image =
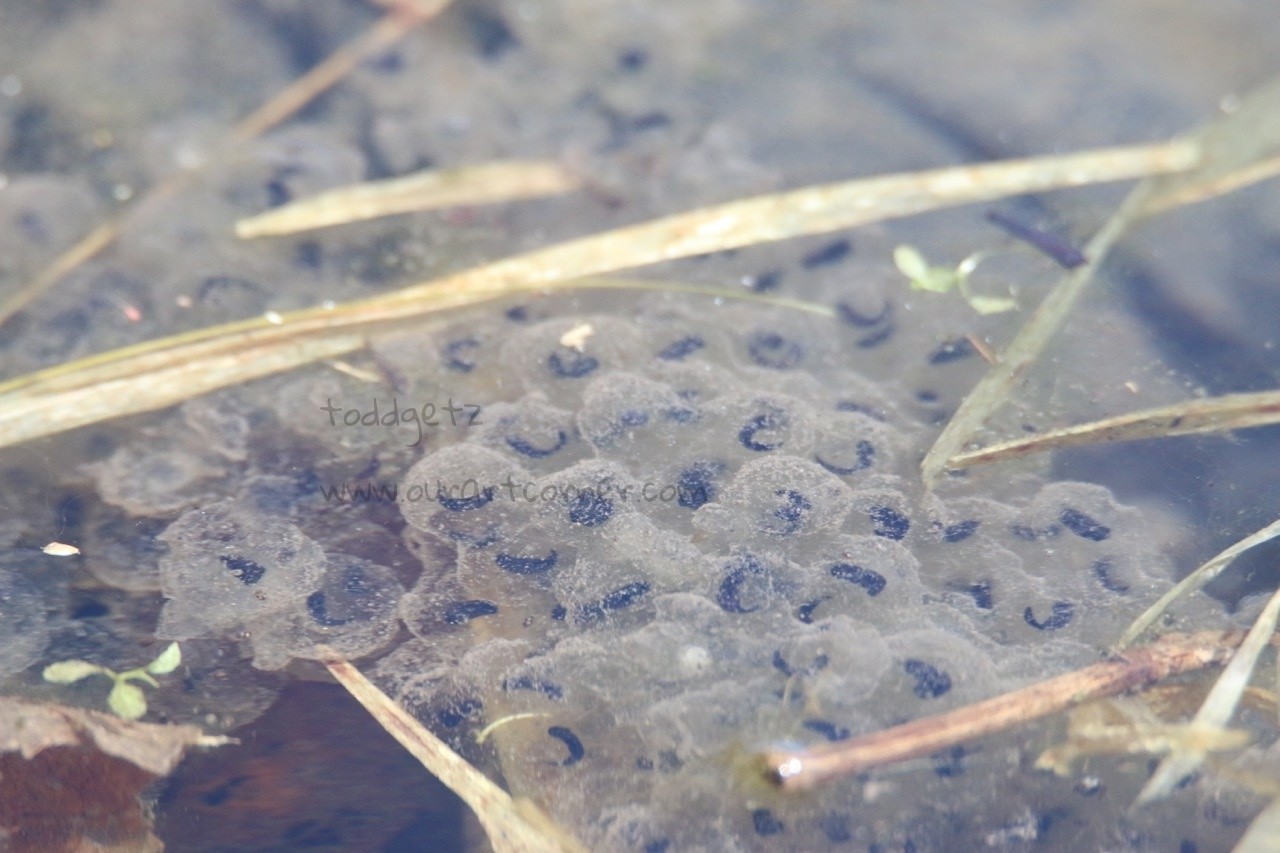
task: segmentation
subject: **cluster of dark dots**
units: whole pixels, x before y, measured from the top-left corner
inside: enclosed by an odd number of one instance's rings
[[[791,370],[799,366],[805,355],[805,349],[801,344],[774,332],[757,331],[750,336],[747,343],[748,353],[753,362],[762,367],[778,370]]]
[[[974,605],[980,609],[989,611],[994,609],[994,598],[990,581],[983,580],[970,584],[960,590],[972,598]]]
[[[644,581],[634,581],[610,592],[596,602],[578,606],[574,621],[581,625],[594,624],[601,621],[610,613],[631,607],[652,590],[650,584]]]
[[[963,541],[973,535],[979,527],[982,522],[975,520],[968,520],[945,526],[942,530],[942,537],[945,542],[950,543],[955,543]]]
[[[1065,508],[1060,514],[1059,519],[1066,528],[1076,535],[1091,541],[1098,542],[1104,541],[1109,538],[1111,532],[1110,528],[1098,522],[1091,517],[1077,510],[1070,508]]]
[[[852,244],[847,238],[839,238],[826,243],[805,255],[801,260],[801,266],[806,269],[813,269],[837,263],[843,260],[852,253]]]
[[[913,693],[919,698],[924,699],[938,698],[950,691],[952,685],[952,681],[949,675],[926,662],[916,659],[907,659],[903,665],[904,671],[913,678],[915,682],[912,688]]]
[[[1105,589],[1116,594],[1126,594],[1130,588],[1128,584],[1115,578],[1111,574],[1114,567],[1111,558],[1103,557],[1095,561],[1091,568],[1092,574]]]
[[[714,480],[722,472],[724,465],[712,462],[699,462],[683,470],[679,476],[677,486],[677,502],[679,506],[695,510],[715,499],[717,491]]]
[[[1060,528],[1056,525],[1050,525],[1039,529],[1030,527],[1025,525],[1014,524],[1010,526],[1010,531],[1015,537],[1028,541],[1038,541],[1044,539],[1051,539],[1057,537],[1060,533]]]
[[[765,532],[780,536],[787,536],[796,533],[802,526],[812,510],[812,503],[801,493],[792,489],[779,489],[774,491],[774,497],[779,499],[778,504],[772,511],[772,518],[777,520],[776,524],[771,522]]]
[[[473,619],[496,614],[499,610],[498,604],[490,601],[481,599],[474,599],[456,602],[449,605],[444,612],[444,621],[451,625],[462,625]]]
[[[553,548],[546,557],[530,556],[520,556],[504,553],[499,553],[495,556],[494,560],[498,567],[510,573],[520,575],[532,575],[546,573],[556,566],[558,554]]]
[[[847,728],[839,726],[827,720],[815,719],[809,719],[802,722],[803,727],[822,736],[827,740],[833,742],[845,740],[851,736],[851,731]]]
[[[963,746],[957,745],[948,750],[934,754],[932,758],[935,775],[946,778],[953,778],[964,774],[965,770],[963,761],[966,755],[966,751]]]
[[[509,692],[519,690],[535,691],[541,693],[549,698],[558,700],[563,698],[563,688],[557,684],[526,675],[504,680],[502,684],[502,689]]]
[[[718,588],[716,599],[719,606],[727,612],[743,614],[756,611],[760,607],[744,605],[741,595],[741,587],[751,579],[764,577],[767,573],[765,565],[751,555],[741,555],[725,565],[727,571]]]
[[[472,41],[481,57],[490,62],[496,61],[520,46],[520,42],[503,18],[492,11],[477,6],[466,8],[465,20]]]
[[[1053,603],[1050,616],[1041,621],[1035,618],[1033,609],[1028,606],[1024,612],[1024,619],[1027,624],[1039,630],[1056,630],[1066,627],[1072,620],[1074,613],[1074,606],[1068,602],[1061,601]]]
[[[339,627],[352,621],[352,617],[344,618],[333,617],[328,613],[326,592],[322,590],[318,590],[309,595],[306,601],[306,606],[311,617],[316,623],[324,627]]]
[[[766,293],[775,290],[780,286],[782,273],[780,270],[775,269],[763,272],[749,277],[746,282],[751,289],[758,293]]]
[[[777,409],[772,409],[756,416],[739,430],[739,440],[745,449],[755,452],[769,452],[781,448],[785,442],[784,440],[764,441],[757,440],[757,435],[762,432],[784,429],[790,425],[790,421],[785,412]]]
[[[568,518],[574,524],[586,527],[593,527],[601,525],[608,521],[612,516],[614,511],[614,505],[611,500],[593,492],[584,492],[577,495],[570,503]]]
[[[220,559],[233,576],[246,585],[253,585],[258,583],[265,574],[266,569],[253,561],[239,556],[221,556]]]
[[[931,365],[940,365],[949,363],[972,356],[975,352],[973,345],[967,337],[943,342],[927,356],[927,362]]]
[[[872,465],[875,457],[875,448],[868,440],[857,440],[855,447],[856,459],[853,465],[847,466],[839,466],[829,462],[819,456],[814,457],[815,462],[830,472],[838,476],[847,476],[868,468]]]
[[[768,809],[760,808],[752,811],[752,821],[755,832],[762,836],[770,836],[779,834],[785,831],[785,825]]]
[[[568,754],[560,765],[567,767],[576,764],[583,759],[586,753],[583,743],[569,728],[562,726],[550,726],[547,731],[550,736],[559,740],[565,745]]]
[[[464,698],[455,701],[449,705],[438,710],[436,715],[440,724],[446,728],[456,728],[471,718],[476,716],[483,711],[483,702],[476,698]]]
[[[546,447],[539,447],[519,436],[505,436],[505,441],[509,448],[519,454],[528,458],[539,459],[551,456],[563,449],[569,441],[569,436],[564,430],[558,430],[555,442]]]
[[[442,489],[437,491],[437,502],[447,510],[454,512],[465,512],[479,509],[491,503],[497,490],[491,486],[477,492],[475,495],[451,497]]]
[[[800,605],[797,609],[796,614],[798,620],[805,624],[811,624],[814,620],[814,612],[824,599],[820,598]]]
[[[594,372],[600,365],[598,359],[572,349],[564,349],[553,352],[548,356],[547,365],[554,375],[561,378],[582,378]]]
[[[884,576],[877,572],[850,563],[837,563],[830,567],[830,576],[859,585],[871,598],[880,594],[886,586],[887,582]]]
[[[702,338],[695,336],[686,336],[669,344],[657,354],[658,358],[670,361],[677,361],[682,360],[705,347],[705,343]]]
[[[898,541],[904,539],[910,529],[910,520],[904,515],[888,506],[878,505],[868,510],[868,517],[873,525],[873,531],[875,535]]]
[[[480,347],[480,342],[472,338],[462,338],[447,343],[442,349],[441,353],[444,365],[449,369],[459,372],[470,372],[475,368],[476,362],[468,356],[472,351]]]
[[[880,311],[875,314],[863,314],[844,302],[839,302],[834,306],[838,317],[846,324],[859,330],[860,337],[855,341],[857,346],[864,349],[874,348],[886,342],[893,335],[894,329],[892,304],[886,300]]]

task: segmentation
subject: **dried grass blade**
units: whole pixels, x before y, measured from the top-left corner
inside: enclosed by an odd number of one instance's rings
[[[1215,578],[1239,555],[1280,535],[1280,519],[1234,544],[1207,561],[1179,582],[1133,622],[1113,648],[1113,652],[1121,650],[1133,642],[1162,615],[1169,605],[1183,595],[1197,590]]]
[[[220,359],[227,370],[216,383],[208,376],[190,396],[351,351],[340,344],[325,352],[322,339],[334,335],[344,343],[352,333],[514,293],[568,286],[570,280],[757,243],[825,232],[957,204],[991,200],[1000,196],[1190,168],[1198,159],[1197,147],[1182,140],[1169,143],[949,168],[859,180],[768,195],[700,209],[548,247],[332,309],[313,308],[282,315],[275,324],[256,319],[188,333],[172,341],[149,342],[0,383],[0,446],[71,428],[65,417],[44,427],[15,415],[37,405],[50,412],[59,404],[55,394],[98,382],[109,382],[171,369],[174,362]],[[75,426],[171,405],[147,400],[141,393],[128,400],[116,394],[113,402],[93,407],[94,421],[80,416]],[[239,349],[274,353],[259,365],[233,356]],[[319,339],[312,354],[301,340]]]
[[[1188,169],[1197,163],[1198,147],[1183,140],[1164,144],[1107,149],[1069,155],[997,162],[877,177],[765,195],[686,212],[536,250],[474,271],[474,287],[500,288],[509,281],[546,282],[606,273],[756,244],[839,230],[956,205],[986,201],[1006,196]],[[438,283],[428,282],[394,293],[390,298],[409,300]]]
[[[1202,161],[1196,168],[1146,179],[1128,197],[1083,251],[1089,261],[1065,277],[1042,303],[1002,355],[999,362],[966,397],[921,464],[926,484],[934,484],[973,436],[1008,397],[1065,320],[1115,242],[1137,221],[1177,205],[1203,200],[1274,174],[1280,141],[1280,80],[1246,96],[1237,111],[1212,121],[1183,140],[1200,150]]]
[[[459,298],[459,304],[474,304],[478,294],[498,294],[763,242],[819,233],[954,205],[989,200],[1003,196],[1191,168],[1199,155],[1195,146],[1183,140],[1164,144],[1100,150],[1070,155],[998,162],[879,177],[767,195],[696,210],[558,244],[329,310],[314,308],[285,315],[283,324],[272,329],[258,319],[191,333],[186,340],[213,339],[231,335],[253,336],[256,342],[276,336],[286,327],[292,335],[350,331],[355,328],[435,312],[446,298]],[[9,391],[69,370],[59,367],[0,385],[0,394]],[[146,345],[92,358],[98,365],[131,357]]]
[[[243,239],[282,235],[405,213],[465,205],[490,204],[566,193],[580,187],[581,181],[557,163],[544,161],[505,161],[441,170],[428,170],[388,180],[363,183],[327,191],[238,221],[235,226],[237,236]]]
[[[468,763],[382,692],[349,662],[325,648],[325,665],[342,686],[373,716],[378,723],[437,778],[459,796],[477,815],[496,853],[575,853],[586,850],[530,802],[516,800]]]
[[[1259,656],[1275,632],[1277,620],[1280,616],[1280,591],[1276,591],[1254,624],[1243,642],[1219,678],[1190,724],[1194,729],[1223,730],[1231,718],[1247,686]],[[1185,776],[1193,772],[1204,761],[1204,750],[1190,750],[1175,754],[1163,760],[1140,794],[1137,803],[1142,804],[1167,796]]]
[[[0,446],[20,443],[123,416],[159,410],[211,391],[292,368],[300,364],[343,355],[362,348],[368,343],[364,335],[349,334],[319,339],[290,340],[187,360],[180,349],[164,360],[166,364],[135,375],[128,375],[45,394],[23,395],[0,405]]]
[[[548,285],[510,285],[506,290],[473,292],[460,288],[426,292],[416,303],[361,316],[366,320],[362,328],[348,317],[332,318],[345,309],[321,313],[304,335],[297,325],[277,324],[258,319],[183,334],[95,356],[19,378],[0,385],[0,448],[118,417],[158,410],[208,392],[362,349],[375,318],[388,328],[433,313],[492,300],[516,292],[580,289],[611,289],[690,293],[717,299],[736,299],[829,316],[835,313],[828,307],[792,299],[695,285],[638,279],[587,278]],[[327,318],[335,321],[332,327],[322,322]]]
[[[1280,391],[1228,395],[1145,410],[1038,434],[1027,438],[1004,442],[977,450],[958,454],[949,460],[947,468],[958,469],[1058,449],[1094,444],[1178,436],[1250,428],[1280,422]]]

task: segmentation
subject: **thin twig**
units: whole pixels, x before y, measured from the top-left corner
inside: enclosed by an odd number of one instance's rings
[[[786,790],[801,790],[884,765],[923,756],[1068,709],[1085,702],[1137,689],[1175,675],[1226,661],[1244,638],[1244,631],[1169,635],[1148,646],[1133,649],[1106,661],[984,701],[855,738],[802,750],[770,749],[760,756],[767,779]]]

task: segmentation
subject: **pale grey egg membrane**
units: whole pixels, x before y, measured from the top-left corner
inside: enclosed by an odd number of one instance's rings
[[[498,748],[509,783],[555,790],[553,811],[598,845],[620,830],[608,815],[626,813],[638,832],[692,846],[708,843],[686,817],[695,806],[748,849],[775,818],[792,838],[819,842],[836,818],[859,821],[885,806],[860,804],[853,785],[794,800],[766,792],[751,794],[772,817],[757,817],[726,778],[732,753],[778,741],[817,742],[867,731],[986,697],[1045,675],[1088,663],[1170,583],[1168,563],[1140,512],[1119,506],[1103,487],[1047,481],[1031,467],[1008,479],[1003,501],[998,477],[957,479],[934,496],[916,486],[922,426],[900,413],[910,405],[884,392],[853,411],[838,411],[842,388],[866,388],[866,379],[842,366],[858,348],[818,317],[789,332],[807,360],[810,341],[821,341],[816,378],[799,367],[765,367],[750,326],[725,334],[729,358],[705,346],[665,359],[666,337],[622,350],[624,320],[589,314],[531,324],[514,333],[507,346],[524,383],[481,429],[424,456],[400,483],[477,479],[472,495],[400,503],[401,516],[428,539],[456,548],[453,573],[432,565],[401,603],[400,616],[421,641],[423,677],[407,652],[383,659],[375,671],[420,717],[472,752]],[[1025,800],[993,751],[965,761],[966,785],[1005,786],[1011,816]],[[737,380],[682,395],[679,380],[709,360]],[[464,394],[474,373],[423,360],[441,388]],[[925,820],[914,788],[894,797],[894,826]],[[609,329],[577,350],[558,341],[578,321]],[[491,735],[502,746],[477,747],[467,734],[514,714]],[[450,669],[467,632],[478,642]],[[530,487],[513,495],[501,483],[509,475]],[[926,770],[929,792],[950,777]],[[678,486],[662,501],[661,486]]]
[[[1061,783],[1010,778],[1005,758],[1036,750],[1019,740],[993,742],[889,772],[876,784],[894,792],[869,802],[857,782],[794,799],[748,781],[741,756],[768,743],[826,743],[974,701],[1091,661],[1171,582],[1163,528],[1093,484],[1048,481],[1042,469],[1023,463],[1010,474],[952,478],[935,495],[921,490],[915,469],[932,429],[909,384],[958,367],[900,353],[901,376],[864,375],[859,340],[840,319],[797,315],[775,326],[772,310],[738,307],[702,341],[698,317],[716,309],[695,298],[635,299],[633,313],[602,314],[594,296],[536,300],[544,321],[494,308],[464,327],[445,322],[382,342],[360,366],[390,367],[396,389],[321,367],[266,381],[265,413],[232,396],[183,408],[188,457],[224,466],[237,498],[175,509],[164,477],[130,479],[153,490],[111,498],[122,510],[175,520],[160,534],[155,581],[119,579],[120,585],[159,587],[166,600],[156,632],[161,638],[232,640],[266,671],[320,656],[321,645],[355,658],[382,654],[372,673],[397,699],[474,761],[496,760],[513,790],[549,791],[552,814],[596,846],[623,836],[710,847],[708,823],[745,850],[778,833],[800,846],[825,844],[844,827],[879,821],[885,832],[930,837],[948,823],[933,807],[953,779],[1002,793],[965,832],[986,833],[1057,796]],[[332,426],[323,405],[384,412],[394,396],[399,406],[481,400],[480,424],[426,429],[420,447],[407,446],[404,423]],[[291,450],[245,442],[246,423],[274,425],[295,438]],[[578,348],[561,344],[562,335],[585,323],[593,329]],[[136,450],[126,443],[104,464],[125,465]],[[972,374],[982,367],[972,355],[958,362]],[[475,735],[499,722],[481,745]]]

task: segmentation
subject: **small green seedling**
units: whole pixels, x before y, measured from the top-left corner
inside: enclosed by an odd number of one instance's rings
[[[181,652],[177,642],[173,642],[154,660],[145,666],[119,673],[107,668],[81,660],[70,660],[54,663],[44,668],[43,677],[46,681],[59,684],[70,684],[92,675],[99,674],[111,678],[115,683],[106,701],[112,712],[126,720],[135,720],[146,714],[147,706],[145,696],[141,688],[129,681],[142,681],[158,689],[159,683],[151,676],[170,674],[181,664]]]
[[[893,252],[894,263],[902,274],[907,277],[913,290],[941,293],[957,290],[974,310],[983,315],[1006,312],[1017,308],[1017,303],[1013,298],[984,296],[972,293],[969,286],[969,278],[983,258],[982,253],[975,253],[965,258],[953,269],[941,266],[930,266],[916,247],[901,244]]]

